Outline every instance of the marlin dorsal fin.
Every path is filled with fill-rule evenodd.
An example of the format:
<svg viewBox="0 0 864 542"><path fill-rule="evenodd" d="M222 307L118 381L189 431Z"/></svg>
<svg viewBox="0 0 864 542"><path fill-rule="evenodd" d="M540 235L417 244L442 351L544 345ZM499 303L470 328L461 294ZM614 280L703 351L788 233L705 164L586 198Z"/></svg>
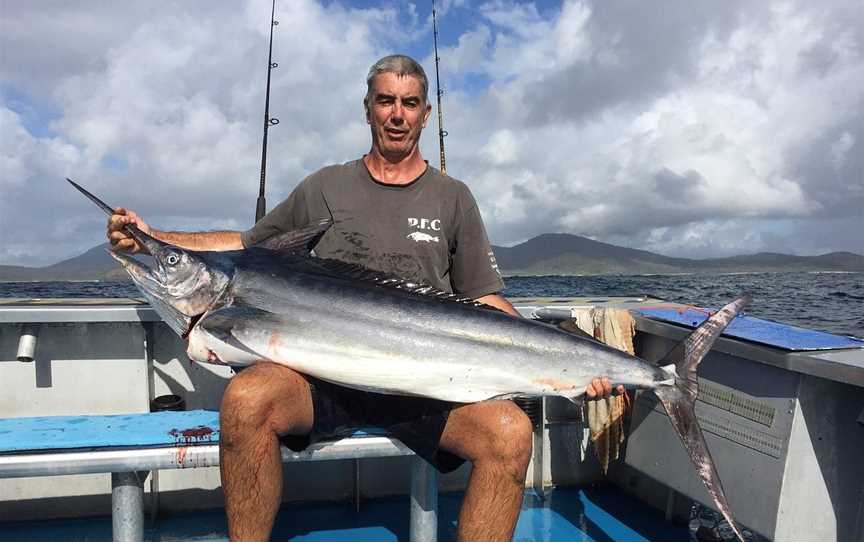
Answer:
<svg viewBox="0 0 864 542"><path fill-rule="evenodd" d="M255 244L253 247L276 251L282 251L296 253L308 254L328 229L333 225L333 221L328 218L320 220L302 228L297 229L277 234Z"/></svg>
<svg viewBox="0 0 864 542"><path fill-rule="evenodd" d="M312 258L305 263L315 268L316 275L329 275L391 290L399 291L409 295L424 297L438 300L445 303L454 303L472 306L498 312L504 312L497 308L477 301L469 297L456 293L447 292L425 283L410 279L401 278L390 274L374 270L359 264L324 258Z"/></svg>

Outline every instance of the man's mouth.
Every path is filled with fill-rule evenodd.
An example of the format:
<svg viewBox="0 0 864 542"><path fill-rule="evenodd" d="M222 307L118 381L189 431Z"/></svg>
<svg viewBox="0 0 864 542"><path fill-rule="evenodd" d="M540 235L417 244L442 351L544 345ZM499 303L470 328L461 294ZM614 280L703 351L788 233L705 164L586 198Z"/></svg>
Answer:
<svg viewBox="0 0 864 542"><path fill-rule="evenodd" d="M399 130L390 128L386 128L385 130L389 137L395 139L401 139L407 134L407 130Z"/></svg>

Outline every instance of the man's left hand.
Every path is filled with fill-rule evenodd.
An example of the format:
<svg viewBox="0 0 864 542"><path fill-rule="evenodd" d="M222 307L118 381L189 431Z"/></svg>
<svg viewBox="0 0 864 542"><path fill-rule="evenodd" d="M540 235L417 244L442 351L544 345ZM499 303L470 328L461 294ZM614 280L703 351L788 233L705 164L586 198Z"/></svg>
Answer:
<svg viewBox="0 0 864 542"><path fill-rule="evenodd" d="M593 379L586 389L586 397L591 400L607 398L612 395L612 388L611 381L606 377ZM619 385L615 390L617 394L624 394L624 385Z"/></svg>

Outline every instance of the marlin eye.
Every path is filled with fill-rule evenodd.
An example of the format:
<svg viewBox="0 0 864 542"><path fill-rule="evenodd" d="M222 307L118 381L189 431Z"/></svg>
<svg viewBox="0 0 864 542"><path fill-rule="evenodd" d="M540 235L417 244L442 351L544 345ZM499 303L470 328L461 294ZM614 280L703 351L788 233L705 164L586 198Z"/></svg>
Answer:
<svg viewBox="0 0 864 542"><path fill-rule="evenodd" d="M167 256L166 261L167 264L172 266L177 264L180 260L179 256L175 253L172 253Z"/></svg>

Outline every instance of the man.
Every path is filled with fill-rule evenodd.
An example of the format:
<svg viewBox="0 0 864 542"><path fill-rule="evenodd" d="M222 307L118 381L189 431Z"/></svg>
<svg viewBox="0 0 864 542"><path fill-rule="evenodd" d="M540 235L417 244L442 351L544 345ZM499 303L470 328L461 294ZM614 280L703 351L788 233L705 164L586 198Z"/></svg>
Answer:
<svg viewBox="0 0 864 542"><path fill-rule="evenodd" d="M154 237L193 250L238 250L278 233L327 217L336 222L314 248L318 256L345 260L468 296L518 317L513 306L497 293L504 287L491 259L491 249L475 202L465 184L443 175L423 160L417 143L430 115L427 78L421 66L407 56L395 55L378 60L369 71L364 106L372 137L371 151L357 161L324 168L305 179L287 199L246 232L179 233L153 230L132 211L121 209L109 219L108 236L115 250L142 250L121 228L131 222ZM532 426L523 412L510 401L489 401L461 406L422 398L379 395L344 388L302 375L280 365L262 362L240 372L227 387L221 406L221 470L231 541L267 540L278 509L282 487L279 441L300 450L311 440L336 435L347 427L376 426L387 430L444 473L452 470L468 459L474 464L459 518L459 540L472 541L510 540L518 515L532 443ZM589 397L610 395L609 379L597 380L586 390Z"/></svg>

